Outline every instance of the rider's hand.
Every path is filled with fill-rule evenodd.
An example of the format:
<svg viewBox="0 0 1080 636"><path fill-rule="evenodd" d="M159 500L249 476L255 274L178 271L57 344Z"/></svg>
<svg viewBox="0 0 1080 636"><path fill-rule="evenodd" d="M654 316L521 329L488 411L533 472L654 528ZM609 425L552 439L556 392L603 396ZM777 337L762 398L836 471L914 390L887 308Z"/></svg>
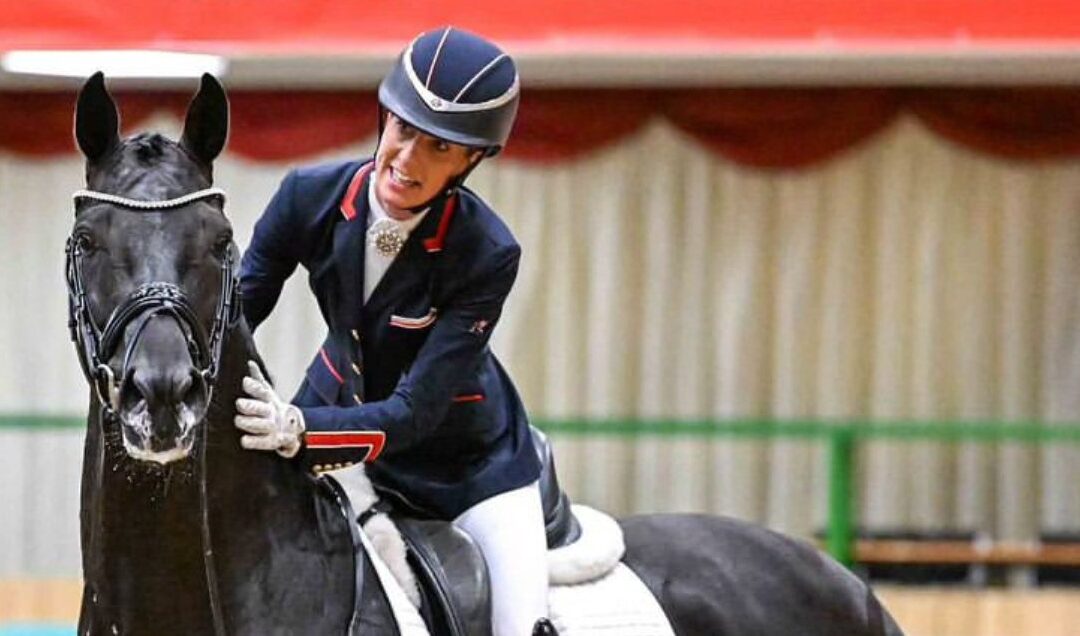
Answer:
<svg viewBox="0 0 1080 636"><path fill-rule="evenodd" d="M234 419L234 425L249 434L242 436L241 443L244 448L255 450L276 451L284 457L293 457L301 448L301 436L305 429L303 415L297 407L282 400L263 376L259 367L254 361L248 361L249 375L243 379L243 389L251 398L238 398L236 402L237 414Z"/></svg>

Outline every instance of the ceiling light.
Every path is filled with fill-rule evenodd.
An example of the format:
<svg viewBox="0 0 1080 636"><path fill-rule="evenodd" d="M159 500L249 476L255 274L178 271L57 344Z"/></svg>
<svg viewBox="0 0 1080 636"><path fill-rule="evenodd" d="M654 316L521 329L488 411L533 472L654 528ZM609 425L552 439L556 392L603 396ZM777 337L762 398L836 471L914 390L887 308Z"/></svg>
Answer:
<svg viewBox="0 0 1080 636"><path fill-rule="evenodd" d="M227 68L227 60L215 55L148 50L84 50L42 51L11 51L0 56L0 65L6 72L55 76L86 77L100 70L108 77L171 78L198 77L205 73L221 76Z"/></svg>

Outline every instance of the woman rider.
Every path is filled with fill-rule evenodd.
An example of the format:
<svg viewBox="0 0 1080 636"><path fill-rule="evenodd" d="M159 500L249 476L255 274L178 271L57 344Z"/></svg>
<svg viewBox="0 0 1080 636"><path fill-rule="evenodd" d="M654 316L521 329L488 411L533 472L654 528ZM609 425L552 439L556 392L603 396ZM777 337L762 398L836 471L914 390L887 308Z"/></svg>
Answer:
<svg viewBox="0 0 1080 636"><path fill-rule="evenodd" d="M539 464L523 406L512 382L487 345L516 275L521 249L503 222L479 196L462 185L467 175L485 158L499 153L509 136L519 101L519 79L513 60L490 41L462 30L449 27L421 34L407 46L379 87L379 139L374 158L300 168L289 173L259 220L243 260L241 282L244 313L253 330L271 313L286 279L303 263L329 331L291 404L283 402L259 376L244 381L251 398L238 400L237 426L247 433L241 440L248 449L273 450L320 468L367 460L369 477L384 496L426 515L449 520L472 537L486 559L492 584L492 616L495 636L555 633L547 619L546 545L538 484Z"/></svg>

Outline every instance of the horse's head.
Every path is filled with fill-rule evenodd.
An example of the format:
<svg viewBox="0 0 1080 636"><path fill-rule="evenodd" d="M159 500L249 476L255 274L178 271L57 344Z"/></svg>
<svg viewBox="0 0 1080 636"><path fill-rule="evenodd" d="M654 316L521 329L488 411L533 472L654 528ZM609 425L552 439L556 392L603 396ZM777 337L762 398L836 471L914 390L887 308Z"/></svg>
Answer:
<svg viewBox="0 0 1080 636"><path fill-rule="evenodd" d="M123 140L119 136L119 114L99 72L86 82L78 97L75 124L77 142L86 159L87 189L76 194L76 220L68 246L68 275L73 335L78 345L80 360L106 412L119 420L124 450L133 458L165 464L189 456L198 424L206 415L225 327L237 314L234 274L236 255L230 225L223 212L224 194L212 187L212 163L226 143L229 107L221 85L207 74L190 105L179 144L158 134L140 134Z"/></svg>

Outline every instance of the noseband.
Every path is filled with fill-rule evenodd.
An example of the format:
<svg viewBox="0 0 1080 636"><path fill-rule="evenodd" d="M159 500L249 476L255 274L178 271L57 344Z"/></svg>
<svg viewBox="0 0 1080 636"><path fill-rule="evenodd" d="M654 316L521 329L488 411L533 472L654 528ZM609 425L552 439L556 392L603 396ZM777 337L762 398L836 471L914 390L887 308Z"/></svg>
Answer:
<svg viewBox="0 0 1080 636"><path fill-rule="evenodd" d="M218 372L225 331L236 324L240 316L239 289L232 251L227 249L221 263L221 283L214 319L208 334L183 291L175 284L159 281L146 283L138 287L112 313L103 328L99 328L89 307L81 265L83 245L73 236L66 241L66 276L69 299L69 328L71 337L76 346L80 364L89 383L94 387L105 414L115 416L119 408L120 385L128 373L130 360L143 329L153 317L162 314L172 317L180 326L195 368L204 381L211 397ZM161 211L179 208L198 201L213 199L218 201L223 214L225 192L219 188L209 188L165 201L144 201L88 190L79 190L72 195L76 203L86 200L108 203L134 212ZM125 349L119 378L109 365L129 325L135 322L136 328Z"/></svg>

